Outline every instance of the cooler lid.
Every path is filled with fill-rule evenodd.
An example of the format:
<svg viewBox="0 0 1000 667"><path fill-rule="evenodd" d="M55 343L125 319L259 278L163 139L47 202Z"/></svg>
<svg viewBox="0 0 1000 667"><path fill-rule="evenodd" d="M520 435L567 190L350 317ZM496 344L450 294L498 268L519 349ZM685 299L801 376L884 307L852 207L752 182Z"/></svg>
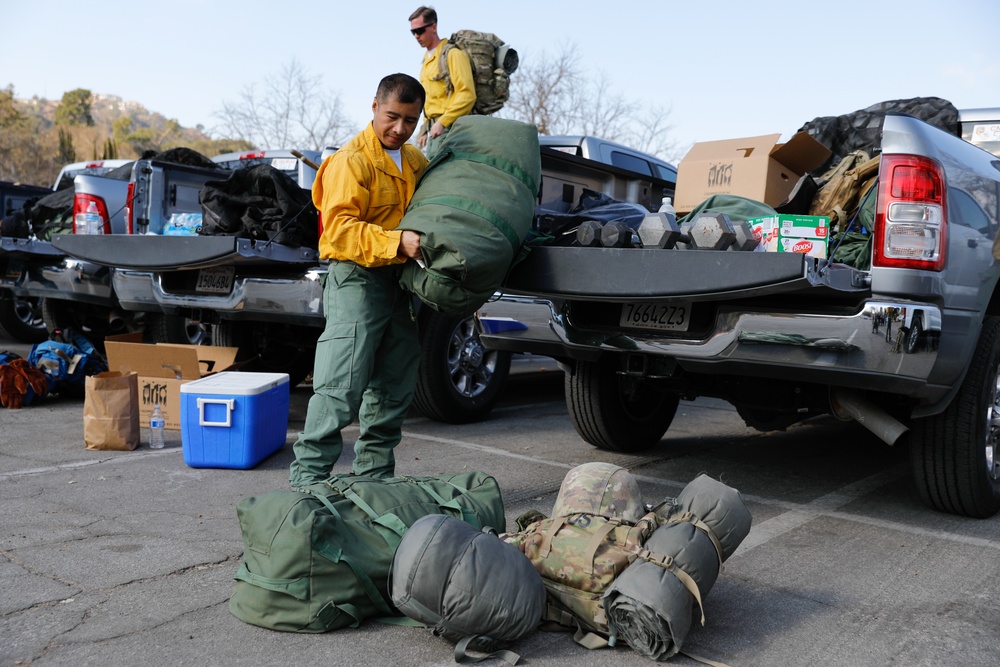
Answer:
<svg viewBox="0 0 1000 667"><path fill-rule="evenodd" d="M230 371L224 371L196 380L184 383L180 387L181 394L250 395L257 395L280 385L289 383L289 375L285 373L277 373Z"/></svg>

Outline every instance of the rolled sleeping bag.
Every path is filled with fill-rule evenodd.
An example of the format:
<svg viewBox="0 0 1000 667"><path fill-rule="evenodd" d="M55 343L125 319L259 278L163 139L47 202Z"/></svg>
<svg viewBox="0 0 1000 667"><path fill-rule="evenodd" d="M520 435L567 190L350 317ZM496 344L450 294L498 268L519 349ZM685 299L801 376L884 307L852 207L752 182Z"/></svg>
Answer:
<svg viewBox="0 0 1000 667"><path fill-rule="evenodd" d="M394 555L389 585L392 602L407 617L432 626L435 634L456 642L456 660L463 658L467 648L493 653L509 662L517 656L502 648L536 630L545 612L546 593L540 576L531 561L515 547L500 540L495 532L481 531L462 521L445 515L431 515L417 520L404 535Z"/></svg>
<svg viewBox="0 0 1000 667"><path fill-rule="evenodd" d="M739 491L703 473L686 485L676 499L671 518L689 513L706 524L721 546L721 558L723 562L728 559L749 533L752 522L752 517Z"/></svg>
<svg viewBox="0 0 1000 667"><path fill-rule="evenodd" d="M723 561L729 557L749 532L751 517L738 491L702 474L685 487L677 499L667 523L652 533L636 561L619 576L602 598L611 635L655 660L664 660L679 652L690 629L693 604L698 603L702 625L705 621L703 602L717 579Z"/></svg>
<svg viewBox="0 0 1000 667"><path fill-rule="evenodd" d="M476 115L460 117L451 127L439 153L424 172L398 229L420 232L423 265L409 260L403 268L400 284L433 309L457 317L469 317L484 304L500 286L521 250L522 243L530 229L541 176L540 153L537 129L533 124Z"/></svg>

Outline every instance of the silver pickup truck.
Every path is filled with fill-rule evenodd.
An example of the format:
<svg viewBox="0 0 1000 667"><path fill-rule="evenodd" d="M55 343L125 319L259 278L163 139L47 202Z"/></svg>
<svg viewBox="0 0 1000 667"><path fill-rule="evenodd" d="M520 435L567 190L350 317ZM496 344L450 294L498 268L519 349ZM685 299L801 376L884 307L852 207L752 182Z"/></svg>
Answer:
<svg viewBox="0 0 1000 667"><path fill-rule="evenodd" d="M510 273L505 290L542 301L545 325L483 334L484 344L491 349L549 355L563 363L568 410L581 437L596 447L617 451L637 451L657 444L672 423L679 401L708 395L730 401L748 424L761 430L782 429L804 418L825 413L858 421L891 445L902 437L908 442L914 482L922 501L942 511L984 518L1000 510L1000 268L993 255L1000 219L1000 128L994 111L962 112L964 140L908 116L888 115L884 122L870 269L862 270L797 253L645 248L544 247L536 249ZM678 316L666 326L655 315L670 312Z"/></svg>

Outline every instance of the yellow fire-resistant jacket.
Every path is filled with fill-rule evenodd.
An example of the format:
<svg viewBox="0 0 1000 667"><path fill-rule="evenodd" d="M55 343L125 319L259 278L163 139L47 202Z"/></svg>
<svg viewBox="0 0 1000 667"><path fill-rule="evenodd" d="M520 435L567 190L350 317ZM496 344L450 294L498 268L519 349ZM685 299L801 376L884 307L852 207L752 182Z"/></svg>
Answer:
<svg viewBox="0 0 1000 667"><path fill-rule="evenodd" d="M420 76L420 80L425 90L426 98L424 112L426 118L439 121L446 127L450 127L456 119L470 113L476 101L475 81L468 55L458 48L451 48L447 54L448 71L454 89L451 95L447 96L447 86L445 80L435 80L440 74L440 54L448 40L443 38L434 50L425 54Z"/></svg>
<svg viewBox="0 0 1000 667"><path fill-rule="evenodd" d="M396 230L413 195L416 183L427 164L427 160L417 147L407 143L402 146L403 174L399 172L393 160L386 154L370 123L367 128L326 160L319 169L312 191L313 202L321 214L323 229L319 242L320 258L352 261L362 266L373 267L405 262L405 258L397 256L401 233Z"/></svg>

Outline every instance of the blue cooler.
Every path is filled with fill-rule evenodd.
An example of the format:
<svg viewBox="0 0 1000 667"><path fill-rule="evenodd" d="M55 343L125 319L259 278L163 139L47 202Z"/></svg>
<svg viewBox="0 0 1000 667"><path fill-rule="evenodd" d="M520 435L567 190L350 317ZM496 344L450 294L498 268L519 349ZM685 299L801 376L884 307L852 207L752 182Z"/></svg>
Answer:
<svg viewBox="0 0 1000 667"><path fill-rule="evenodd" d="M184 462L191 467L201 467L247 469L252 468L282 447L286 441L290 391L288 374L225 371L181 385L180 418Z"/></svg>

